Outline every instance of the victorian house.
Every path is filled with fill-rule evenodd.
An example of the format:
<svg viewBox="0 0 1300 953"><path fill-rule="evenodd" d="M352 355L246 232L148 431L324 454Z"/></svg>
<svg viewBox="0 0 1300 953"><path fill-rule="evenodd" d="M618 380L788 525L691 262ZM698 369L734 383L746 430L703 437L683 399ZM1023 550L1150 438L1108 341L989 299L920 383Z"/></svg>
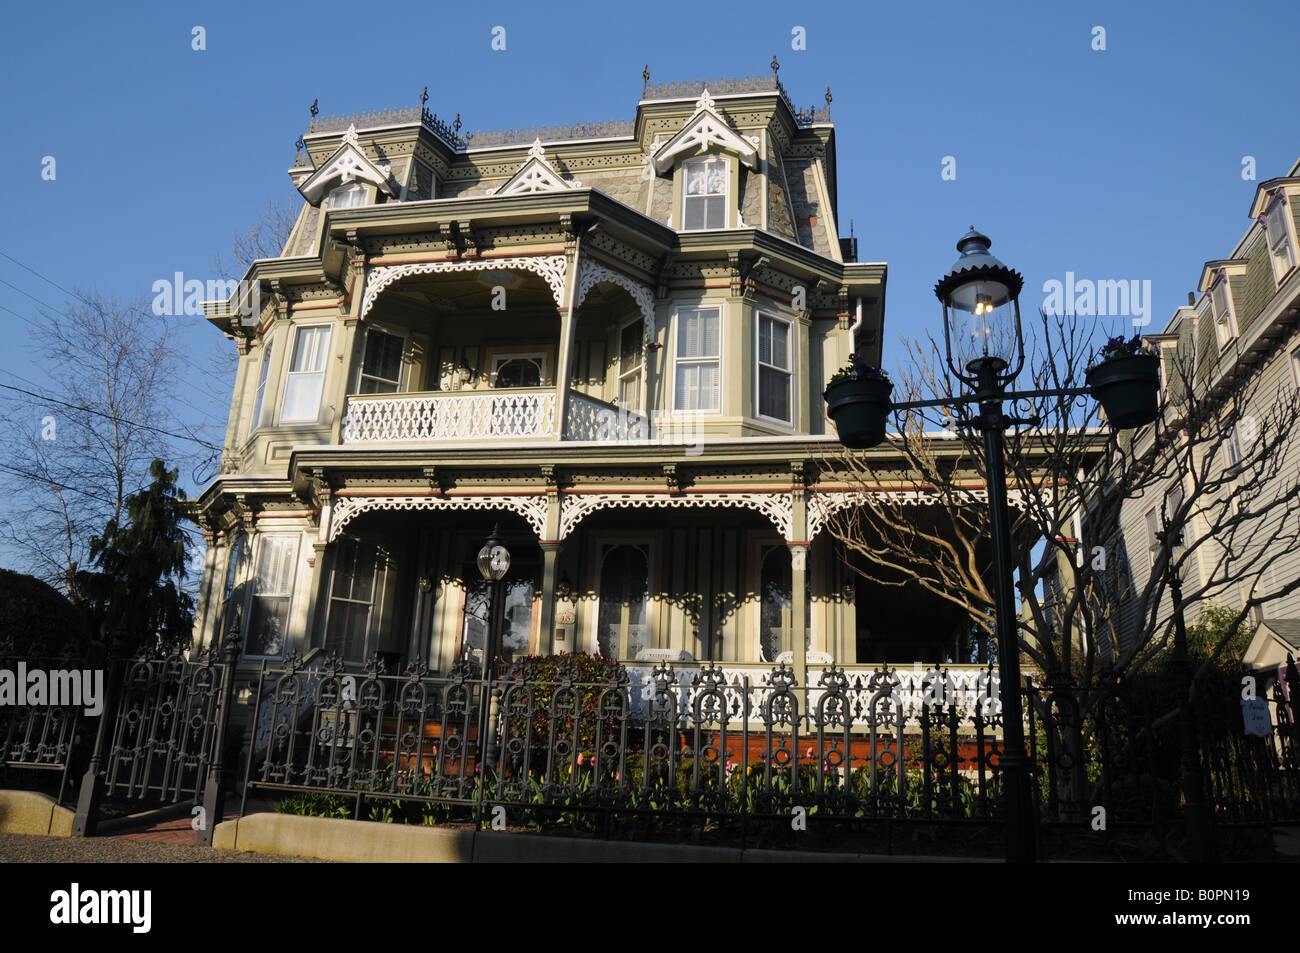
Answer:
<svg viewBox="0 0 1300 953"><path fill-rule="evenodd" d="M1300 387L1300 166L1298 162L1286 175L1259 183L1248 209L1250 224L1227 257L1204 262L1197 287L1159 333L1145 336L1162 358L1162 390L1167 432L1179 447L1187 440L1180 417L1187 388L1193 388L1202 411L1227 421L1217 437L1201 441L1192 464L1123 504L1119 537L1127 554L1125 566L1132 593L1145 592L1160 560L1163 527L1177 525L1188 556L1176 559L1183 588L1199 597L1188 613L1190 623L1206 603L1241 611L1252 598L1271 597L1251 612L1249 622L1256 632L1243 661L1257 671L1270 674L1300 649L1300 555L1295 494L1300 481L1300 433L1290 426L1289 407ZM1134 639L1142 612L1135 597L1123 601L1118 637L1122 648ZM1155 452L1156 431L1148 426L1134 433L1132 449L1138 459ZM1171 610L1167 596L1146 614L1168 620ZM1266 455L1251 450L1262 441L1272 450Z"/></svg>
<svg viewBox="0 0 1300 953"><path fill-rule="evenodd" d="M797 109L773 77L646 86L631 121L467 134L420 109L313 120L290 175L304 203L281 257L254 262L239 299L210 307L207 319L232 339L240 355L221 472L196 503L209 543L195 639L205 645L235 630L249 661L325 651L357 665L374 656L444 671L459 657L482 658L492 599L474 559L494 527L512 557L501 602L503 659L529 653L596 652L632 663L713 661L765 669L784 659L804 678L806 665L955 660L966 625L950 608L875 591L848 570L824 528L830 513L852 497L822 466L841 452L821 395L829 376L856 350L880 364L887 267L856 258L856 240L841 238L835 128L826 108Z"/></svg>

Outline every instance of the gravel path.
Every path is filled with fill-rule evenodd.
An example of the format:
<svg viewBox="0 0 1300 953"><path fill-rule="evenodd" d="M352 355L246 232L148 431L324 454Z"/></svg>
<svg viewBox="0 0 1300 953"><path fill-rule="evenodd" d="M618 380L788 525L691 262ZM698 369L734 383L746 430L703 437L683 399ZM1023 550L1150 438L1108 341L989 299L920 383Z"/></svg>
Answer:
<svg viewBox="0 0 1300 953"><path fill-rule="evenodd" d="M311 863L324 862L312 858L292 857L127 839L118 837L70 838L38 835L0 834L0 863Z"/></svg>

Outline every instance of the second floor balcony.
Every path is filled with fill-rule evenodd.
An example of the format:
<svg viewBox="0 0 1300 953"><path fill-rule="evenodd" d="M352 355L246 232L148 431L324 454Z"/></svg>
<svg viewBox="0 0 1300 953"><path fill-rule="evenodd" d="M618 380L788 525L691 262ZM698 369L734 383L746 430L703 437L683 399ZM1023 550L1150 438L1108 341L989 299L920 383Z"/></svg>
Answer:
<svg viewBox="0 0 1300 953"><path fill-rule="evenodd" d="M582 441L626 441L650 439L650 421L644 416L570 389L562 415L557 390L551 387L524 388L362 395L348 397L341 439L348 444L386 442L465 441L484 439L525 441L555 439Z"/></svg>

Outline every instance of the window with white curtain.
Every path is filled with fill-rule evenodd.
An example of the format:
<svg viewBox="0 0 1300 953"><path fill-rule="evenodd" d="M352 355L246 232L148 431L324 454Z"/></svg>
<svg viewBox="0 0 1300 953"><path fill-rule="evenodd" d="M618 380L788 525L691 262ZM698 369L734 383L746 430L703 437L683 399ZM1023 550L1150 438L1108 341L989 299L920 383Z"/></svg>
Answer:
<svg viewBox="0 0 1300 953"><path fill-rule="evenodd" d="M290 367L286 378L284 399L280 418L282 422L305 421L314 422L318 420L330 339L330 328L326 326L299 327L296 331Z"/></svg>
<svg viewBox="0 0 1300 953"><path fill-rule="evenodd" d="M728 163L725 158L715 156L688 160L682 165L683 179L683 230L721 229L726 227L727 182L729 174Z"/></svg>
<svg viewBox="0 0 1300 953"><path fill-rule="evenodd" d="M760 314L758 318L757 378L758 382L758 415L787 423L791 422L791 324L772 315Z"/></svg>
<svg viewBox="0 0 1300 953"><path fill-rule="evenodd" d="M289 617L299 540L298 535L270 535L261 537L255 575L253 581L252 608L245 644L245 656L250 657L278 657L284 654L287 643Z"/></svg>
<svg viewBox="0 0 1300 953"><path fill-rule="evenodd" d="M329 193L329 210L335 210L348 208L363 207L366 203L366 187L358 183L352 183L335 189Z"/></svg>
<svg viewBox="0 0 1300 953"><path fill-rule="evenodd" d="M256 430L261 424L263 404L271 364L272 350L272 343L269 338L265 338L263 343L259 382L251 430Z"/></svg>
<svg viewBox="0 0 1300 953"><path fill-rule="evenodd" d="M675 409L679 411L716 411L720 409L720 308L685 308L678 312L676 341L675 394Z"/></svg>

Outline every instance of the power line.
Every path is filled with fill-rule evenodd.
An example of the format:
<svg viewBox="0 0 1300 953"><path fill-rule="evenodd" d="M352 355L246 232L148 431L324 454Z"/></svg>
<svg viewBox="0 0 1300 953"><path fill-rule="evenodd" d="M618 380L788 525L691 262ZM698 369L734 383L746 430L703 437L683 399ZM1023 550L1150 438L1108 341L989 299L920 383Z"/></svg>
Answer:
<svg viewBox="0 0 1300 953"><path fill-rule="evenodd" d="M7 384L0 384L2 388L24 394L44 401L106 418L123 422L132 426L182 440L190 440L209 450L221 452L222 448L207 442L191 434L180 434L135 421L92 408L64 401L33 391ZM24 379L6 369L0 371L18 379Z"/></svg>
<svg viewBox="0 0 1300 953"><path fill-rule="evenodd" d="M0 256L5 258L53 286L66 294L79 299L88 304L92 303L79 293L70 290L64 287L45 275L8 254L0 250Z"/></svg>
<svg viewBox="0 0 1300 953"><path fill-rule="evenodd" d="M1 304L0 309L13 315L26 323L35 330L39 332L44 330L37 321L31 318L13 310ZM170 399L174 400L188 407L201 415L207 414L205 410L196 406L179 395L170 395ZM13 285L0 279L0 283L6 284L38 302L44 304L44 303ZM66 312L58 310L52 306L44 305L60 315L69 318L73 317ZM8 371L13 376L21 380L26 380L18 375ZM197 440L199 438L188 438ZM86 301L83 297L81 300ZM4 255L1 251L0 255Z"/></svg>

